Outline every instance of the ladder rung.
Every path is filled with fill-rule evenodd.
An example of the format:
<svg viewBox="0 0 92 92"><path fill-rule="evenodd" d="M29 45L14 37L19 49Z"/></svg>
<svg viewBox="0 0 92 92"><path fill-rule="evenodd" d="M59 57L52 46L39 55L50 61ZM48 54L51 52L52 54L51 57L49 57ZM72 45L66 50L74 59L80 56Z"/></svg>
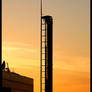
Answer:
<svg viewBox="0 0 92 92"><path fill-rule="evenodd" d="M41 65L40 69L41 68L46 66L45 65Z"/></svg>
<svg viewBox="0 0 92 92"><path fill-rule="evenodd" d="M42 41L42 43L45 43L47 41Z"/></svg>
<svg viewBox="0 0 92 92"><path fill-rule="evenodd" d="M42 43L45 43L47 41L42 41Z"/></svg>
<svg viewBox="0 0 92 92"><path fill-rule="evenodd" d="M42 47L42 49L45 49L45 47Z"/></svg>
<svg viewBox="0 0 92 92"><path fill-rule="evenodd" d="M41 68L46 66L44 65L43 64ZM47 65L46 67L48 67Z"/></svg>
<svg viewBox="0 0 92 92"><path fill-rule="evenodd" d="M47 41L41 41L44 42L49 42Z"/></svg>
<svg viewBox="0 0 92 92"><path fill-rule="evenodd" d="M43 59L41 60L46 60L44 59Z"/></svg>
<svg viewBox="0 0 92 92"><path fill-rule="evenodd" d="M46 30L44 29L43 29L41 30Z"/></svg>
<svg viewBox="0 0 92 92"><path fill-rule="evenodd" d="M40 60L45 60L45 58L44 58ZM48 60L47 58L46 60Z"/></svg>
<svg viewBox="0 0 92 92"><path fill-rule="evenodd" d="M43 54L47 54L47 52L45 53L40 53Z"/></svg>
<svg viewBox="0 0 92 92"><path fill-rule="evenodd" d="M45 47L48 48L48 47L49 46ZM46 48L44 47L43 47L41 48Z"/></svg>
<svg viewBox="0 0 92 92"><path fill-rule="evenodd" d="M42 37L45 37L47 35L42 35Z"/></svg>
<svg viewBox="0 0 92 92"><path fill-rule="evenodd" d="M44 47L43 47L41 48L46 48Z"/></svg>
<svg viewBox="0 0 92 92"><path fill-rule="evenodd" d="M45 49L45 47L42 47L42 49Z"/></svg>
<svg viewBox="0 0 92 92"><path fill-rule="evenodd" d="M44 83L43 83L41 84L46 84Z"/></svg>
<svg viewBox="0 0 92 92"><path fill-rule="evenodd" d="M41 90L46 90L44 89L43 89Z"/></svg>
<svg viewBox="0 0 92 92"><path fill-rule="evenodd" d="M41 31L45 31L47 30L43 30Z"/></svg>
<svg viewBox="0 0 92 92"><path fill-rule="evenodd" d="M46 23L42 24L42 25L46 25L44 24Z"/></svg>
<svg viewBox="0 0 92 92"><path fill-rule="evenodd" d="M41 66L46 66L44 65L43 65Z"/></svg>
<svg viewBox="0 0 92 92"><path fill-rule="evenodd" d="M46 78L44 77L43 77L41 78Z"/></svg>

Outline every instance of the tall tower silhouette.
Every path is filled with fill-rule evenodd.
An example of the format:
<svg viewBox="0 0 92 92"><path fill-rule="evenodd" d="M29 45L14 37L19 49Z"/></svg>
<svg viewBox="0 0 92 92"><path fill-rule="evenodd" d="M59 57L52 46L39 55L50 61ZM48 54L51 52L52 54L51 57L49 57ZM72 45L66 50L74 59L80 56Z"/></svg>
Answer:
<svg viewBox="0 0 92 92"><path fill-rule="evenodd" d="M52 16L43 16L42 13L42 0L41 1L41 64L40 79L41 79L40 82L40 92L52 92L53 90L52 91L53 86L52 88L53 84L53 66L52 68L53 62L53 56L52 58L53 54L53 34L52 36L53 32L53 21Z"/></svg>

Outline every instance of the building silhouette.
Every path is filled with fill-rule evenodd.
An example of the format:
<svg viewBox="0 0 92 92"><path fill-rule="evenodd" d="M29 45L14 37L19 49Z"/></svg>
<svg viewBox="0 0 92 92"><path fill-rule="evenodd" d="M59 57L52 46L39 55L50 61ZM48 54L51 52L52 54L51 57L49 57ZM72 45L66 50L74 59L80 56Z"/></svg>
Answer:
<svg viewBox="0 0 92 92"><path fill-rule="evenodd" d="M2 92L33 92L33 79L28 77L22 76L18 74L13 72L3 71L2 74Z"/></svg>

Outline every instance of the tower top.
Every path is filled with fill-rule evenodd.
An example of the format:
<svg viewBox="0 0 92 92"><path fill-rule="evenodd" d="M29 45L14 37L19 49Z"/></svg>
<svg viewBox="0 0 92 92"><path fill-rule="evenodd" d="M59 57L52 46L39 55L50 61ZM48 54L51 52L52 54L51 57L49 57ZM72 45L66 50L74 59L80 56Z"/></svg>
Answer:
<svg viewBox="0 0 92 92"><path fill-rule="evenodd" d="M43 20L44 18L47 23L52 23L52 18L53 20L52 16L46 15L48 16L42 16Z"/></svg>

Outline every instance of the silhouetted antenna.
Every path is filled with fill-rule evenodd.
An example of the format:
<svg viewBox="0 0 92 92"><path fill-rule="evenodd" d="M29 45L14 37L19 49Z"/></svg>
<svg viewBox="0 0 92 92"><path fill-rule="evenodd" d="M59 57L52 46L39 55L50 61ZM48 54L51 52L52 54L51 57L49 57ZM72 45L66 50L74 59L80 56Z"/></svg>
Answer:
<svg viewBox="0 0 92 92"><path fill-rule="evenodd" d="M7 68L9 68L8 61L7 63Z"/></svg>
<svg viewBox="0 0 92 92"><path fill-rule="evenodd" d="M41 8L40 6L41 10L41 19L42 17L42 0L41 1Z"/></svg>
<svg viewBox="0 0 92 92"><path fill-rule="evenodd" d="M40 15L41 19L40 17L41 22L40 20L41 27L40 25L41 31L41 46L40 44L41 49L40 49L42 53L42 0L40 0ZM41 60L40 65L41 65L40 70L40 92L42 92L42 60ZM40 59L41 59L42 59L42 55L41 54Z"/></svg>
<svg viewBox="0 0 92 92"><path fill-rule="evenodd" d="M5 61L3 61L3 63L1 65L1 70L4 70L5 68Z"/></svg>
<svg viewBox="0 0 92 92"><path fill-rule="evenodd" d="M9 66L7 62L7 67L4 69L8 72L10 72Z"/></svg>

